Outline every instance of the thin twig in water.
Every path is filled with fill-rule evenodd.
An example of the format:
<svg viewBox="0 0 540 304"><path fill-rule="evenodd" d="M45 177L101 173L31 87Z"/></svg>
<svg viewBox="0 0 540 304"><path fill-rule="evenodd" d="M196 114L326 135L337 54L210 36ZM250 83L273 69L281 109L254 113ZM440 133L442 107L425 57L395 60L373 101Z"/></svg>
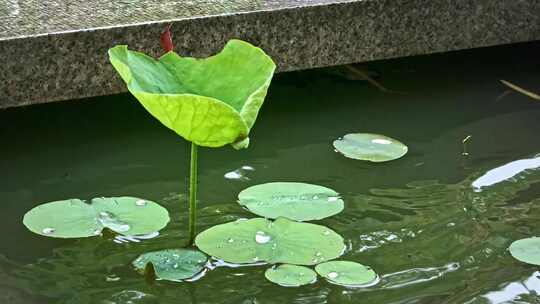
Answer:
<svg viewBox="0 0 540 304"><path fill-rule="evenodd" d="M463 149L462 155L464 156L468 156L469 154L467 150L467 143L472 137L471 135L467 135L462 141Z"/></svg>
<svg viewBox="0 0 540 304"><path fill-rule="evenodd" d="M540 95L537 94L522 88L516 85L504 80L500 80L503 84L518 92L523 94L533 99L538 100L540 101Z"/></svg>
<svg viewBox="0 0 540 304"><path fill-rule="evenodd" d="M362 68L358 68L354 66L351 64L347 65L345 65L346 68L363 79L367 81L372 85L377 88L381 91L387 93L395 93L404 94L401 92L390 90L385 87L370 76L368 72L363 70Z"/></svg>

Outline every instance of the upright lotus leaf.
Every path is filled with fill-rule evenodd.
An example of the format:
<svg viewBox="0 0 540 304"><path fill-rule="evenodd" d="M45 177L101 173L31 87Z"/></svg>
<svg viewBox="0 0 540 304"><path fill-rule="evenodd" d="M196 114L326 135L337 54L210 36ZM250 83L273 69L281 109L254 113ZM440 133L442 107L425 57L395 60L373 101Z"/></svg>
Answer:
<svg viewBox="0 0 540 304"><path fill-rule="evenodd" d="M317 275L313 270L304 266L292 265L288 264L284 264L279 266L270 268L265 271L265 277L270 281L279 285L287 287L296 287L300 286L314 283L316 281Z"/></svg>
<svg viewBox="0 0 540 304"><path fill-rule="evenodd" d="M263 103L275 69L275 63L261 49L241 40L230 40L219 54L203 59L183 57L173 52L168 52L157 60L142 53L128 50L124 44L109 49L110 61L127 85L128 89L155 118L184 138L200 146L217 147L232 143L234 148L246 148L249 142L248 135L257 118L258 112Z"/></svg>
<svg viewBox="0 0 540 304"><path fill-rule="evenodd" d="M280 217L285 217L293 220L300 221L319 220L336 214L342 211L344 207L344 202L339 198L339 194L332 189L321 186L303 183L291 182L275 182L252 186L240 192L238 196L240 204L244 206L250 211L261 216L274 219Z"/></svg>
<svg viewBox="0 0 540 304"><path fill-rule="evenodd" d="M33 232L45 236L61 238L72 238L87 237L99 235L104 228L108 228L120 234L127 235L141 235L158 231L165 227L169 221L168 211L155 202L133 197L111 197L109 198L94 198L89 204L79 199L64 200L47 203L35 207L25 214L23 222L26 227Z"/></svg>
<svg viewBox="0 0 540 304"><path fill-rule="evenodd" d="M354 159L363 160L374 162L383 162L397 159L405 155L408 151L408 147L399 141L395 139L382 135L365 133L346 134L344 137L333 142L335 149L346 157Z"/></svg>
<svg viewBox="0 0 540 304"><path fill-rule="evenodd" d="M378 276L371 268L355 262L347 261L332 261L324 263L315 266L315 271L330 282L339 285L351 287L365 287L373 285L378 282Z"/></svg>
<svg viewBox="0 0 540 304"><path fill-rule="evenodd" d="M525 263L536 265L540 265L540 237L532 237L528 238L522 239L515 241L510 245L509 250L512 256L518 260Z"/></svg>
<svg viewBox="0 0 540 304"><path fill-rule="evenodd" d="M240 220L212 227L199 234L195 239L195 243L198 248L207 254L230 263L244 264L258 262L295 264L300 265L312 265L339 257L344 251L345 247L343 238L335 232L328 228L320 225L292 221L286 218L279 218L273 221L262 218L256 218L248 220Z"/></svg>
<svg viewBox="0 0 540 304"><path fill-rule="evenodd" d="M144 273L146 269L147 264L151 263L155 272L155 277L160 280L176 281L177 282L192 278L203 271L208 259L202 252L196 250L180 249L168 249L164 250L145 253L141 255L131 263L139 272Z"/></svg>

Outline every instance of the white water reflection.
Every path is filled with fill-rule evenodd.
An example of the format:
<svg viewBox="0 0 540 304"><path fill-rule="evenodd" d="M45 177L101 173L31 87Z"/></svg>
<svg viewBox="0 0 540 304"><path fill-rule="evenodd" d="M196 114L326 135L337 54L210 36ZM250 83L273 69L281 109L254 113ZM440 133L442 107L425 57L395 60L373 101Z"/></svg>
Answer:
<svg viewBox="0 0 540 304"><path fill-rule="evenodd" d="M504 286L501 290L497 291L493 291L486 294L481 297L488 300L492 304L498 304L507 303L514 300L519 300L520 297L528 295L537 297L540 292L540 271L535 271L528 278L523 281L515 282L510 283Z"/></svg>
<svg viewBox="0 0 540 304"><path fill-rule="evenodd" d="M434 280L439 278L443 276L448 273L456 271L460 268L460 264L455 262L438 267L414 268L405 270L393 273L386 274L381 277L381 289L390 289L399 288L411 285L425 282Z"/></svg>
<svg viewBox="0 0 540 304"><path fill-rule="evenodd" d="M526 170L533 169L540 167L540 157L537 156L533 158L517 160L496 168L490 170L483 175L477 179L472 183L472 187L477 191L481 191L482 187L487 187L510 179L521 173Z"/></svg>
<svg viewBox="0 0 540 304"><path fill-rule="evenodd" d="M359 238L361 242L361 247L356 250L356 252L362 252L378 248L386 244L393 243L400 243L406 240L416 238L417 234L421 233L421 230L415 232L415 231L406 228L402 228L401 230L394 232L386 230L382 230L364 234L360 235Z"/></svg>
<svg viewBox="0 0 540 304"><path fill-rule="evenodd" d="M118 244L133 242L137 243L142 241L143 240L151 239L156 237L159 236L159 232L152 232L152 233L140 235L116 235L113 241Z"/></svg>
<svg viewBox="0 0 540 304"><path fill-rule="evenodd" d="M248 170L249 171L254 171L256 170L252 167L247 165L243 166L242 167L230 172L228 172L223 176L227 179L234 180L249 181L250 179L247 175Z"/></svg>
<svg viewBox="0 0 540 304"><path fill-rule="evenodd" d="M110 304L127 304L142 303L152 299L153 301L155 298L155 296L151 294L147 294L143 292L136 290L123 290L123 291L113 294L110 299L103 301L103 303Z"/></svg>

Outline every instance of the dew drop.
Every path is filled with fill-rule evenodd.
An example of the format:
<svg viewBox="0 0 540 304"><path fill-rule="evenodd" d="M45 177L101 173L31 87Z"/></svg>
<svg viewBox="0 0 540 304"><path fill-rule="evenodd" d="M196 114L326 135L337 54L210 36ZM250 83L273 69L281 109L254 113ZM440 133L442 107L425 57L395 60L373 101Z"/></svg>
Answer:
<svg viewBox="0 0 540 304"><path fill-rule="evenodd" d="M338 201L338 197L336 197L330 196L332 197L328 197L327 201L330 202L334 202Z"/></svg>
<svg viewBox="0 0 540 304"><path fill-rule="evenodd" d="M316 255L318 257L320 257L322 255L321 252L317 252Z"/></svg>
<svg viewBox="0 0 540 304"><path fill-rule="evenodd" d="M319 198L319 196L317 195L313 195L312 199L314 200L318 200Z"/></svg>
<svg viewBox="0 0 540 304"><path fill-rule="evenodd" d="M98 235L100 235L102 230L100 229L95 229L92 233L97 236Z"/></svg>
<svg viewBox="0 0 540 304"><path fill-rule="evenodd" d="M328 230L327 230L322 234L326 235L330 235L330 231Z"/></svg>
<svg viewBox="0 0 540 304"><path fill-rule="evenodd" d="M256 233L255 240L258 244L263 244L268 243L271 239L271 237L270 236L265 234L265 232L261 231L259 231Z"/></svg>
<svg viewBox="0 0 540 304"><path fill-rule="evenodd" d="M334 279L338 277L340 275L336 272L331 272L327 274L327 277L331 279Z"/></svg>
<svg viewBox="0 0 540 304"><path fill-rule="evenodd" d="M179 266L176 262L173 266L174 269L177 269Z"/></svg>
<svg viewBox="0 0 540 304"><path fill-rule="evenodd" d="M259 261L259 258L257 256L253 258L254 263L255 262Z"/></svg>
<svg viewBox="0 0 540 304"><path fill-rule="evenodd" d="M55 232L55 229L53 228L47 227L49 228L44 228L42 231L42 233L47 235L51 234Z"/></svg>
<svg viewBox="0 0 540 304"><path fill-rule="evenodd" d="M146 206L147 202L145 200L139 199L141 200L138 200L134 203L138 206Z"/></svg>
<svg viewBox="0 0 540 304"><path fill-rule="evenodd" d="M233 243L234 241L234 239L232 238L230 238L226 241L229 243Z"/></svg>

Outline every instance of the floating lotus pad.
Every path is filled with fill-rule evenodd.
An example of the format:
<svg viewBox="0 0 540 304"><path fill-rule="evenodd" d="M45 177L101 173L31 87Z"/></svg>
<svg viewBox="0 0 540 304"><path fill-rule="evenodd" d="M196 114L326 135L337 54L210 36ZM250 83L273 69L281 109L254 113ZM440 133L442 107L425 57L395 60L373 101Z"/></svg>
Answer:
<svg viewBox="0 0 540 304"><path fill-rule="evenodd" d="M132 262L132 264L139 272L144 273L148 263L152 263L156 278L162 280L175 281L177 282L192 278L203 271L208 260L207 256L203 253L197 250L179 249L168 249L159 251L144 253Z"/></svg>
<svg viewBox="0 0 540 304"><path fill-rule="evenodd" d="M292 265L288 264L284 264L279 266L267 269L265 273L265 277L270 281L279 285L287 287L296 287L313 283L316 281L317 274L311 269L303 266Z"/></svg>
<svg viewBox="0 0 540 304"><path fill-rule="evenodd" d="M275 63L261 49L241 40L230 40L219 54L203 59L183 57L171 51L162 56L157 60L142 53L128 50L126 45L119 45L109 50L110 61L127 85L128 89L150 113L164 125L186 139L200 146L217 147L232 143L235 148L246 148L249 142L248 135L263 103L275 69Z"/></svg>
<svg viewBox="0 0 540 304"><path fill-rule="evenodd" d="M345 156L349 158L374 162L383 162L397 159L405 155L408 151L408 147L397 140L383 135L363 133L346 134L342 139L335 140L333 144L336 150Z"/></svg>
<svg viewBox="0 0 540 304"><path fill-rule="evenodd" d="M240 192L238 196L240 204L244 206L250 211L260 216L274 219L280 217L284 217L298 221L305 221L322 219L336 214L342 211L344 207L344 202L339 198L339 194L333 190L325 187L305 183L287 182L273 182L250 187Z"/></svg>
<svg viewBox="0 0 540 304"><path fill-rule="evenodd" d="M515 241L510 245L509 250L512 256L518 260L526 263L536 265L540 265L540 238L536 237L522 239Z"/></svg>
<svg viewBox="0 0 540 304"><path fill-rule="evenodd" d="M242 264L258 262L295 264L300 265L313 265L339 257L345 249L343 238L332 230L324 226L307 223L301 223L282 218L272 221L261 218L246 220L240 220L212 227L202 232L196 237L195 242L198 248L207 254L230 263Z"/></svg>
<svg viewBox="0 0 540 304"><path fill-rule="evenodd" d="M353 287L365 287L370 286L377 281L378 276L371 268L355 262L347 261L332 261L324 263L315 266L315 271L330 282L339 285Z"/></svg>
<svg viewBox="0 0 540 304"><path fill-rule="evenodd" d="M45 203L34 208L25 214L23 222L26 227L33 232L45 236L61 238L72 238L87 237L99 235L104 227L124 235L135 235L146 234L158 231L165 227L169 221L169 216L166 209L154 202L134 197L112 197L110 198L93 198L89 204L79 199L74 199Z"/></svg>

